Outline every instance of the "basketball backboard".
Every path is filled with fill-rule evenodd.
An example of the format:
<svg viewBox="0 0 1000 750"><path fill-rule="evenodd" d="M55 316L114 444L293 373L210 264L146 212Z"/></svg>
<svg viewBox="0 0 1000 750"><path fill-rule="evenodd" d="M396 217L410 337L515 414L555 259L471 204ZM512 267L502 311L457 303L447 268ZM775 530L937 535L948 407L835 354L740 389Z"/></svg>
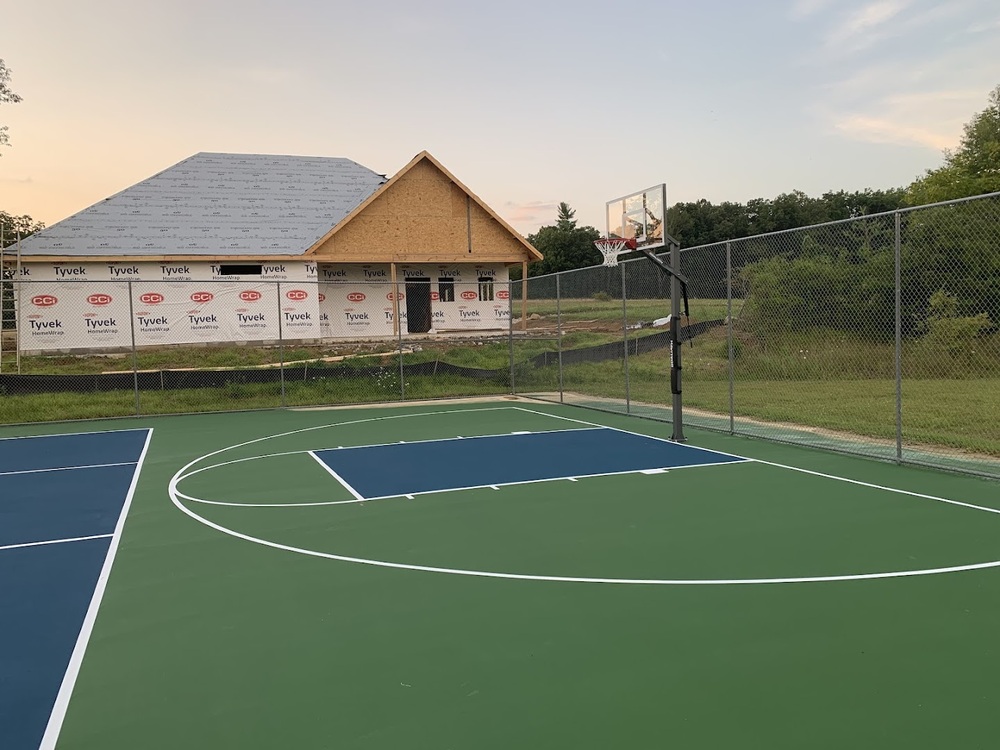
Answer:
<svg viewBox="0 0 1000 750"><path fill-rule="evenodd" d="M650 188L607 202L607 224L606 229L608 238L635 239L639 248L645 247L652 249L663 247L665 242L666 185L660 184Z"/></svg>

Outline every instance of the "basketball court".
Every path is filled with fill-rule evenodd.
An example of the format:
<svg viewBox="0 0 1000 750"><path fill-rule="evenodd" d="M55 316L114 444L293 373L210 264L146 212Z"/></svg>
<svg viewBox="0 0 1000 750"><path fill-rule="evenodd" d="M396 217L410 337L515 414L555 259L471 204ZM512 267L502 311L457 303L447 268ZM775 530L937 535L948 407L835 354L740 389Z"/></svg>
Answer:
<svg viewBox="0 0 1000 750"><path fill-rule="evenodd" d="M670 441L671 425L574 407L509 399L391 407L273 411L2 428L0 594L4 601L0 647L6 674L0 690L0 747L342 747L733 747L972 747L990 745L996 729L990 661L1000 620L1000 508L995 483L688 429L687 443Z"/></svg>

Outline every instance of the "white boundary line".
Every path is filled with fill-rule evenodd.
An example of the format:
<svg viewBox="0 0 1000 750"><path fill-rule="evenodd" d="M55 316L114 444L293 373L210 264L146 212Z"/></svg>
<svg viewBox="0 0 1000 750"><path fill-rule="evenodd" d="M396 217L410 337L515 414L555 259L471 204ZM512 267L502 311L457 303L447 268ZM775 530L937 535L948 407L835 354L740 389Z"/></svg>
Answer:
<svg viewBox="0 0 1000 750"><path fill-rule="evenodd" d="M33 547L57 544L85 541L108 538L112 537L114 534L105 534L66 538L13 544L0 546L0 551Z"/></svg>
<svg viewBox="0 0 1000 750"><path fill-rule="evenodd" d="M726 456L740 459L744 461L753 461L757 460L736 454L690 445L659 437L635 432L597 423L580 420L517 406L512 406L508 408L540 416L544 416L587 426L594 427L645 437L652 440L662 442L700 452Z"/></svg>
<svg viewBox="0 0 1000 750"><path fill-rule="evenodd" d="M17 440L41 438L52 438L78 436L86 436L102 434L129 432L141 432L146 431L151 428L127 428L116 430L99 430L87 432L71 432L33 435L0 437L0 440Z"/></svg>
<svg viewBox="0 0 1000 750"><path fill-rule="evenodd" d="M699 468L709 466L730 465L751 462L746 460L740 461L734 460L710 464L690 464L673 467L658 467L611 472L598 472L546 478L505 482L421 491L382 496L371 496L367 500L385 500L403 497L411 498L415 496L491 488L495 490L504 487L562 481L577 481L581 479L654 473L659 474L677 470Z"/></svg>
<svg viewBox="0 0 1000 750"><path fill-rule="evenodd" d="M152 437L153 429L148 427L145 443L142 450L109 546L105 561L100 572L91 601L85 616L56 698L40 745L38 750L54 750L93 629L121 539L123 530Z"/></svg>
<svg viewBox="0 0 1000 750"><path fill-rule="evenodd" d="M359 501L366 501L367 499L359 493L331 467L326 464L311 450L306 452L329 474L335 479L351 494Z"/></svg>
<svg viewBox="0 0 1000 750"><path fill-rule="evenodd" d="M703 449L696 446L688 446L697 450L708 451L713 453L741 458L745 461L762 464L819 477L884 491L905 495L968 508L996 514L1000 514L1000 509L957 501L932 495L915 492L833 475L793 466L759 459L748 458L712 449ZM595 423L583 421L557 415L549 415L559 419L586 425L599 426ZM515 406L510 407L536 414L545 413ZM629 432L618 428L607 427L607 429ZM650 436L654 439L669 442L664 439Z"/></svg>
<svg viewBox="0 0 1000 750"><path fill-rule="evenodd" d="M136 462L120 462L113 463L85 465L57 467L12 471L0 472L0 476L8 476L61 471L80 470L135 465Z"/></svg>
<svg viewBox="0 0 1000 750"><path fill-rule="evenodd" d="M175 476L178 481L209 469L264 457L300 454L308 451L293 451L270 454L270 456L252 456L203 467L187 471L199 462L228 451L274 439L331 428L367 423L424 416L440 416L459 413L463 414L494 411L508 411L513 407L507 406L493 407L439 410L409 414L398 414L327 423L265 436L222 448L199 457L185 465ZM248 507L248 504L235 504L204 500L190 497L178 492L178 496L197 502L206 504ZM353 500L305 504L298 506L347 504L360 501ZM297 507L292 504L254 504L255 507ZM331 448L322 450L335 450Z"/></svg>
<svg viewBox="0 0 1000 750"><path fill-rule="evenodd" d="M384 443L349 446L339 446L335 448L315 449L317 452L362 450L372 448L418 445L437 443L503 438L522 437L529 435L592 431L605 428L596 428L591 426L577 428L532 431L523 431L480 435L458 436L446 438L406 441L396 441Z"/></svg>
<svg viewBox="0 0 1000 750"><path fill-rule="evenodd" d="M667 585L690 586L746 585L836 582L925 576L949 573L987 569L1000 567L1000 560L970 564L935 568L854 574L796 577L718 579L641 579L539 575L450 568L402 563L341 555L287 545L248 535L220 525L198 514L181 502L177 484L186 476L185 471L200 461L231 449L245 446L250 443L242 443L215 451L193 460L176 472L169 482L168 493L174 506L193 519L223 534L274 549L325 559L369 565L378 567L475 577L567 583L613 584L622 585ZM690 446L695 449L743 459L747 463L760 463L869 487L995 513L1000 512L996 509L953 501L947 499L849 479L770 462L756 460L733 454ZM629 431L515 406L497 408L513 409L566 421L625 432ZM343 426L363 422L380 421L382 417L341 423L335 426ZM431 416L435 413L392 415L396 418ZM273 436L280 437L317 428L306 428ZM652 436L645 436L658 440L670 441ZM268 439L261 438L252 442Z"/></svg>
<svg viewBox="0 0 1000 750"><path fill-rule="evenodd" d="M274 508L314 507L350 504L360 502L401 498L414 499L413 496L488 488L496 489L500 487L557 481L577 481L581 478L587 478L633 474L661 474L676 470L717 466L748 462L748 459L728 454L734 460L699 464L688 464L665 467L653 467L614 472L592 473L477 485L401 493L392 495L365 497L360 494L337 473L315 454L322 452L336 452L341 448L325 448L321 449L282 452L246 457L198 468L185 474L181 479L212 469L243 462L292 455L308 454L354 496L354 500L319 501L295 503L244 503L210 500L196 497L177 491L179 497L192 502L227 507ZM536 434L553 434L567 432L596 431L603 428L588 427L575 430L545 430L534 433L525 431L477 436L495 438ZM449 438L436 440L375 444L376 447L465 440L473 438ZM626 434L660 440L643 434L605 428ZM352 446L349 448L363 448L371 446ZM715 452L702 449L703 452Z"/></svg>

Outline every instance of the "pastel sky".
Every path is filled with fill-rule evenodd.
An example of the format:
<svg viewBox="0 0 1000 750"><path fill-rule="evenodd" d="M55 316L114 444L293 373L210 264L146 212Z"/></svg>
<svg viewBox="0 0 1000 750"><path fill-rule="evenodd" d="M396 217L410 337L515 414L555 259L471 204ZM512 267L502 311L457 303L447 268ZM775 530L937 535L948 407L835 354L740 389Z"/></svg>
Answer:
<svg viewBox="0 0 1000 750"><path fill-rule="evenodd" d="M554 221L560 200L576 209L579 223L604 229L605 201L665 181L670 201L744 201L798 189L816 197L829 190L901 187L942 162L942 150L958 145L964 122L987 105L988 92L1000 82L1000 4L995 0L635 0L626 3L583 0L507 0L503 2L296 0L149 0L5 0L0 22L0 53L24 102L0 107L12 143L0 156L0 209L52 224L201 151L348 157L380 173L392 174L426 149L524 235Z"/></svg>

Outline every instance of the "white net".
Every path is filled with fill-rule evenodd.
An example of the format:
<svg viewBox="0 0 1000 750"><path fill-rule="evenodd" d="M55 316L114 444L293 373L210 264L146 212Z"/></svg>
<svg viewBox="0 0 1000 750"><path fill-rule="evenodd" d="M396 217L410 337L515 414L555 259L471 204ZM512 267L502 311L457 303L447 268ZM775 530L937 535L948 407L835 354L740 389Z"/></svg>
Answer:
<svg viewBox="0 0 1000 750"><path fill-rule="evenodd" d="M618 266L618 256L629 251L628 240L621 238L604 238L597 240L594 243L598 250L602 253L604 266Z"/></svg>

